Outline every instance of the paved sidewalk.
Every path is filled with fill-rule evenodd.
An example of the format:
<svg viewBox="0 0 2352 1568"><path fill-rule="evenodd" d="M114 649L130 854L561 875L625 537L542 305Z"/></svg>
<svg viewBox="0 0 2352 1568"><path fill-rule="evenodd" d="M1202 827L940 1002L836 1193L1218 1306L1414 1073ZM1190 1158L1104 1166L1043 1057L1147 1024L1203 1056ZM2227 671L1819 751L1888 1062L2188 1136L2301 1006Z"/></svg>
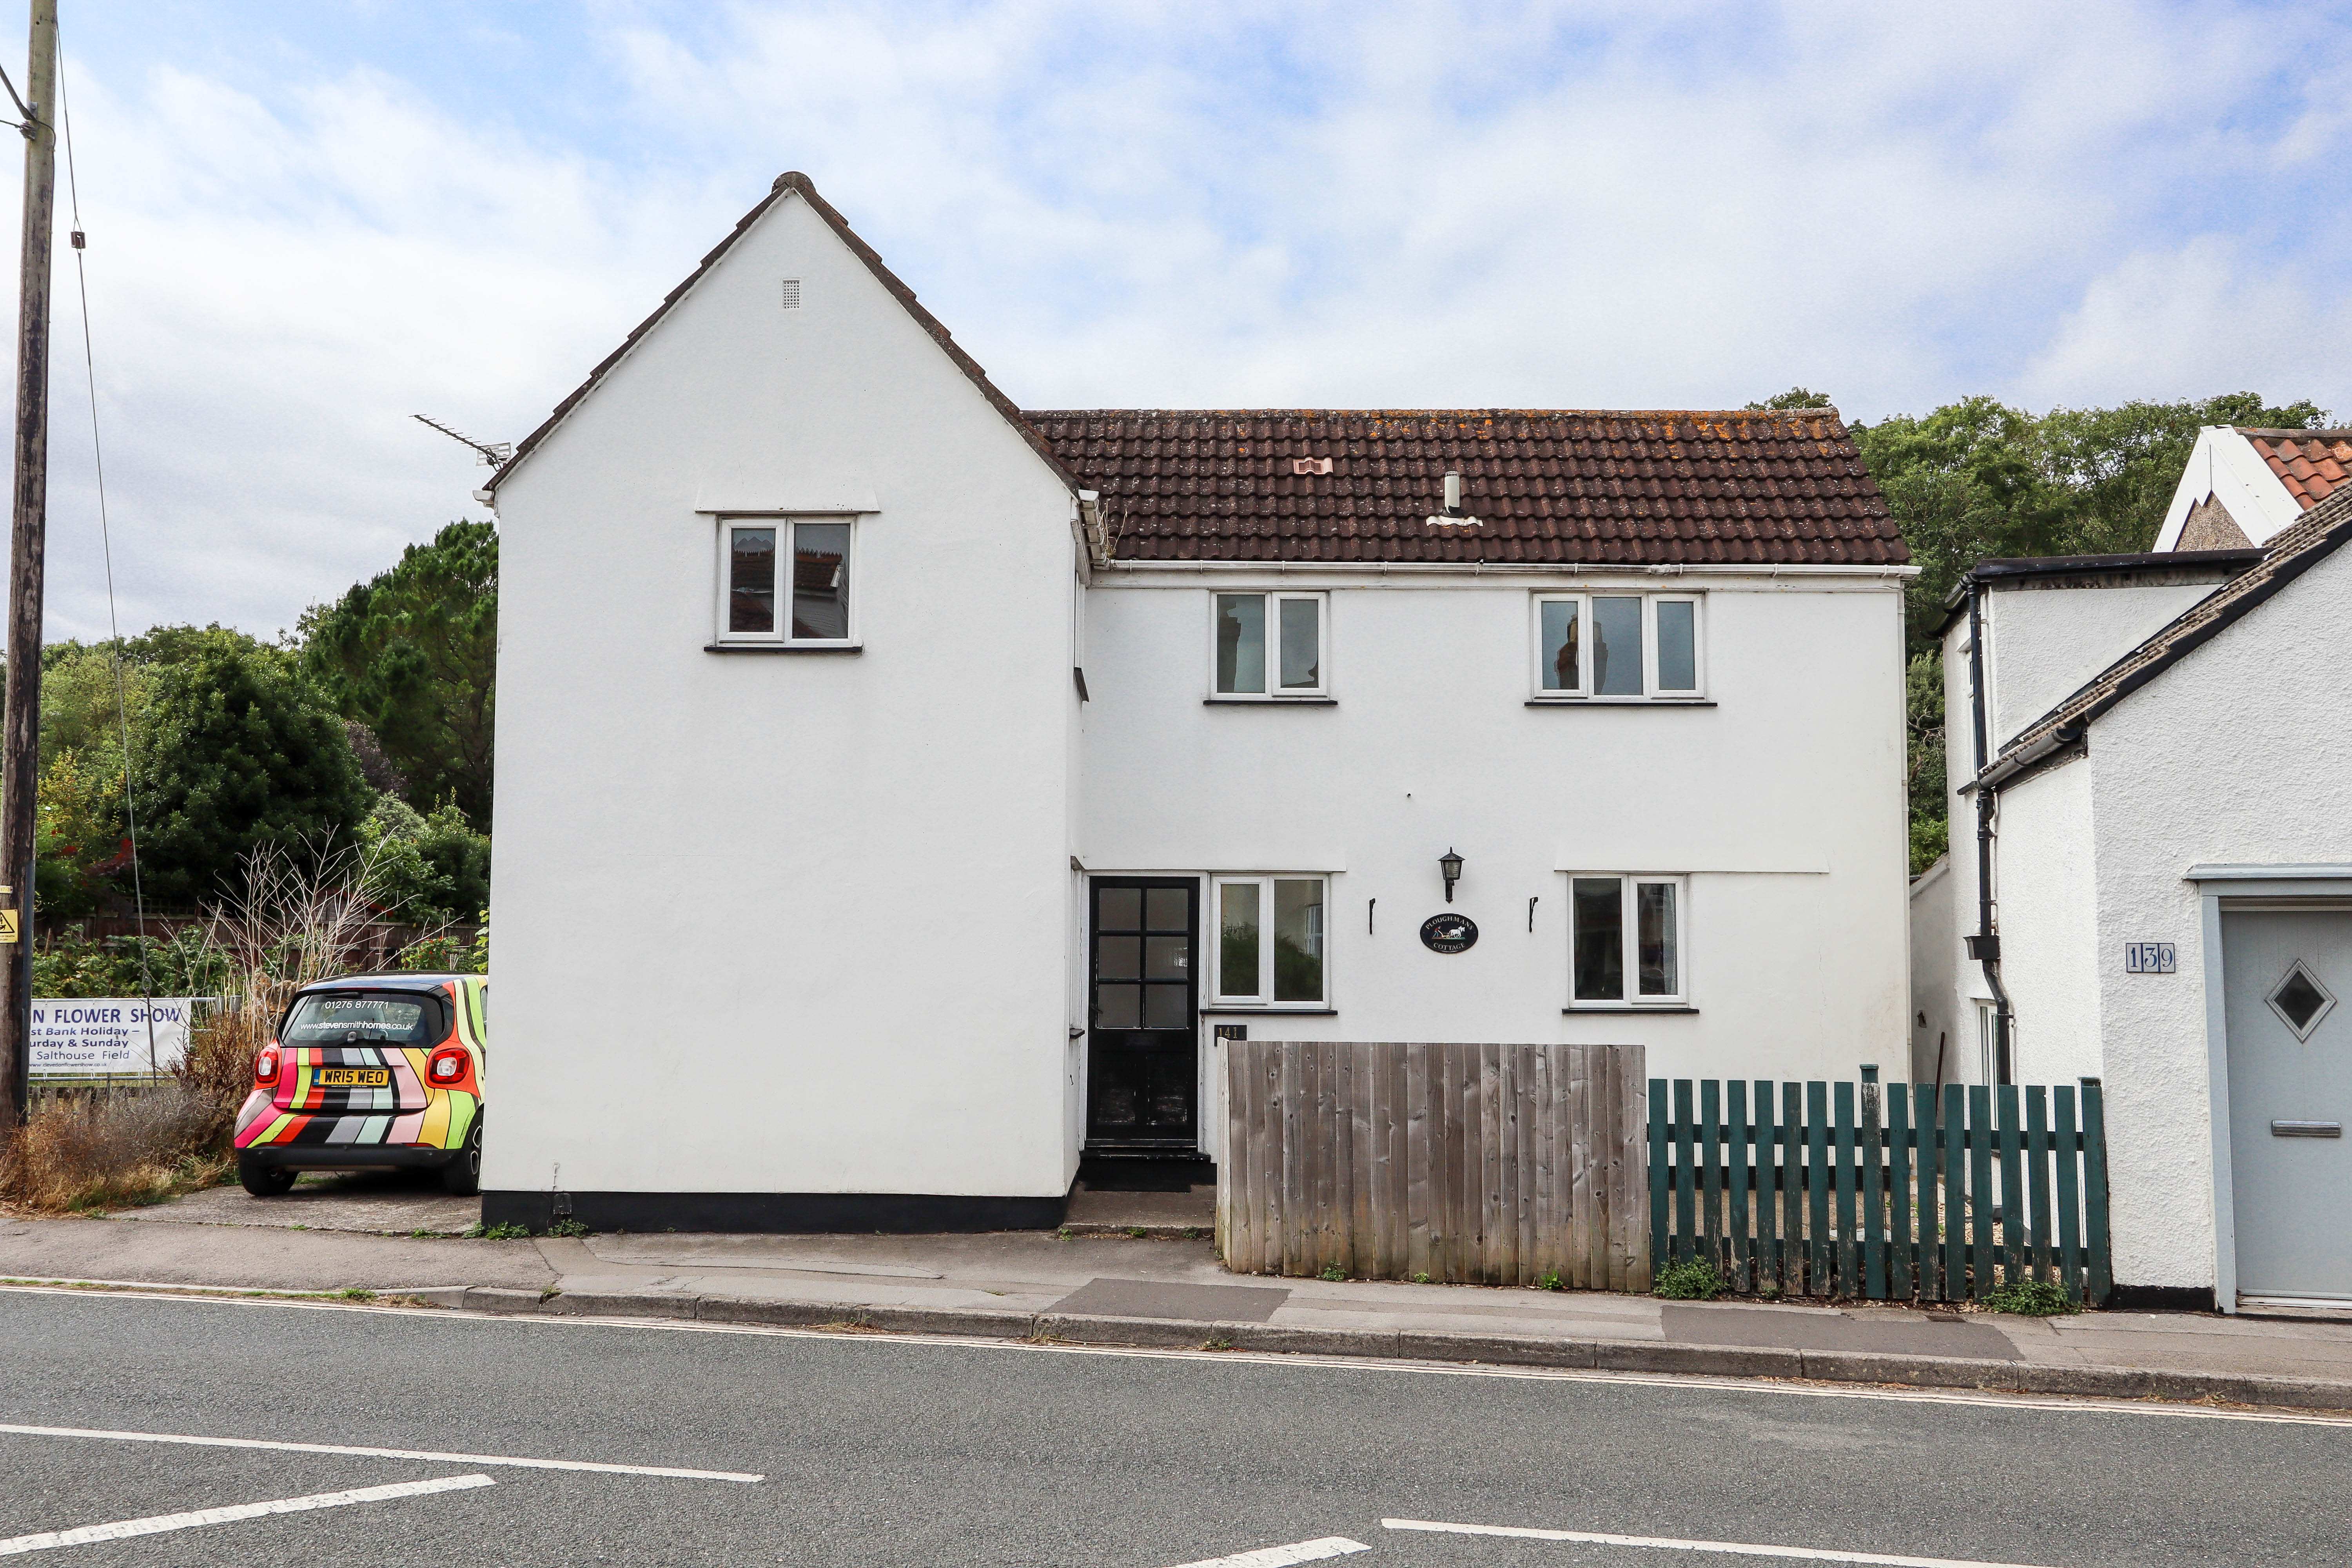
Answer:
<svg viewBox="0 0 2352 1568"><path fill-rule="evenodd" d="M617 1234L496 1241L414 1236L402 1221L447 1200L424 1191L403 1211L396 1193L329 1190L299 1207L225 1189L116 1219L0 1219L0 1277L279 1289L419 1290L453 1308L809 1325L861 1322L876 1328L1200 1347L1204 1345L1721 1374L1827 1378L2352 1409L2352 1323L2177 1313L2098 1312L2051 1319L1879 1306L1753 1302L1685 1303L1595 1293L1234 1276L1219 1266L1211 1243L1163 1220L1137 1239L1104 1216L1096 1234L1020 1232L936 1237Z"/></svg>

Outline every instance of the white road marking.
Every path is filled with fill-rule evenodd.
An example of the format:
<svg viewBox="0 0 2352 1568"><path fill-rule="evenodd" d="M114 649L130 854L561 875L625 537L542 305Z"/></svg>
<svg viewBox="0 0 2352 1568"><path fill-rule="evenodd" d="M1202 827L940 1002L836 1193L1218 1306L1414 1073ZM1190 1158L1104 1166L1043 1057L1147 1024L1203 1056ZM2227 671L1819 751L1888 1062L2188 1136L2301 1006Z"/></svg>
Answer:
<svg viewBox="0 0 2352 1568"><path fill-rule="evenodd" d="M1270 1547L1186 1564L1179 1568L1280 1568L1371 1550L1368 1545L1342 1537L1333 1537L1280 1546Z"/></svg>
<svg viewBox="0 0 2352 1568"><path fill-rule="evenodd" d="M758 1483L763 1475L675 1468L403 1449L133 1431L0 1424L0 1434L170 1444L556 1470Z"/></svg>
<svg viewBox="0 0 2352 1568"><path fill-rule="evenodd" d="M859 1344L963 1348L1073 1355L1096 1355L1374 1373L1483 1377L1782 1396L1971 1406L1983 1408L2352 1428L2352 1415L2223 1409L2178 1403L1877 1385L1851 1386L1693 1374L1631 1373L1247 1351L1204 1352L1153 1347L1039 1342L987 1336L891 1332L855 1336ZM551 1329L593 1328L842 1341L845 1335L821 1329L612 1316L464 1313L436 1316L436 1322ZM68 1287L0 1284L0 1293L65 1295L86 1300L164 1301L200 1306L377 1313L415 1317L423 1310L326 1301L88 1290ZM856 1303L841 1303L844 1312L856 1310Z"/></svg>
<svg viewBox="0 0 2352 1568"><path fill-rule="evenodd" d="M493 1486L492 1479L479 1474L386 1485L112 1522L0 1540L0 1555L18 1554L53 1548L120 1540L194 1527L415 1496Z"/></svg>
<svg viewBox="0 0 2352 1568"><path fill-rule="evenodd" d="M1887 1568L2032 1568L2032 1565L1759 1544L1610 1533L1384 1519L1381 1522L1387 1529L1590 1543L1803 1561L1878 1565Z"/></svg>

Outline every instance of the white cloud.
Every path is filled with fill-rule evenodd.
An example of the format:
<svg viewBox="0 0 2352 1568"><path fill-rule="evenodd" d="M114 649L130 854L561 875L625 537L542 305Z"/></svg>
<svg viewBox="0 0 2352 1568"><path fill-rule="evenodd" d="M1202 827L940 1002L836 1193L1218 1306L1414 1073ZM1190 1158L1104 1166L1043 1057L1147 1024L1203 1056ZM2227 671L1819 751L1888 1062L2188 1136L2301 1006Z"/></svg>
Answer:
<svg viewBox="0 0 2352 1568"><path fill-rule="evenodd" d="M213 618L274 631L464 510L480 474L463 450L405 418L422 411L492 439L527 432L787 167L803 168L1017 399L1032 404L1723 405L1803 381L1864 417L1983 391L2042 404L2256 388L2352 406L2345 374L2307 345L2333 342L2350 289L2334 171L2344 166L2352 42L2246 12L2124 4L1948 7L1374 4L1119 9L1065 0L884 6L824 3L668 10L623 3L542 12L528 47L431 48L352 66L277 47L267 80L200 54L166 68L85 54L73 83L125 624ZM50 611L54 636L104 629L68 268L61 270Z"/></svg>
<svg viewBox="0 0 2352 1568"><path fill-rule="evenodd" d="M2255 390L2283 402L2314 390L2339 397L2344 385L2337 346L2352 336L2352 305L2340 288L2317 290L2304 268L2262 265L2226 237L2205 235L2170 252L2134 254L2090 282L2078 307L2060 320L2053 342L2023 374L2022 393L2032 403L2093 404L2111 397L2119 384L2152 400L2206 395L2221 391Z"/></svg>

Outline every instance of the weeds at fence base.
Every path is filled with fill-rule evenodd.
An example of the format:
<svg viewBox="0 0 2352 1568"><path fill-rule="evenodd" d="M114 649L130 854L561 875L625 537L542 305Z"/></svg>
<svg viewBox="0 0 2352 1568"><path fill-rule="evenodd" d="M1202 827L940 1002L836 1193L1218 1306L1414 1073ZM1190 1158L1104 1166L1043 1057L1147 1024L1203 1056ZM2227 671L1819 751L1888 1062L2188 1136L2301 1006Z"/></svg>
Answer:
<svg viewBox="0 0 2352 1568"><path fill-rule="evenodd" d="M1563 1291L1566 1288L1566 1283L1561 1275L1555 1270L1544 1274L1534 1283L1537 1289L1550 1291Z"/></svg>
<svg viewBox="0 0 2352 1568"><path fill-rule="evenodd" d="M156 1092L57 1101L45 1105L11 1136L0 1156L0 1197L35 1211L89 1214L159 1203L223 1181L232 1165L219 1154L198 1152L209 1130L213 1109L202 1096L169 1082Z"/></svg>
<svg viewBox="0 0 2352 1568"><path fill-rule="evenodd" d="M1713 1264L1700 1259L1686 1259L1668 1264L1657 1273L1653 1294L1664 1299L1710 1300L1721 1296L1726 1287L1724 1278Z"/></svg>
<svg viewBox="0 0 2352 1568"><path fill-rule="evenodd" d="M1984 1298L1983 1304L1996 1311L2040 1317L2076 1313L2083 1310L2057 1282L2025 1279L2005 1280Z"/></svg>

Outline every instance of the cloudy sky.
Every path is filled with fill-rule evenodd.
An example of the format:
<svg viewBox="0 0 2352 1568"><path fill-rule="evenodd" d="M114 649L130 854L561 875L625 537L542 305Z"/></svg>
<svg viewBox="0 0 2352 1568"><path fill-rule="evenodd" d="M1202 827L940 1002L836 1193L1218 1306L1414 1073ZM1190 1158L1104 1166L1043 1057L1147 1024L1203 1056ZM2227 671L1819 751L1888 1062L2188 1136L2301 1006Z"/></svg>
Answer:
<svg viewBox="0 0 2352 1568"><path fill-rule="evenodd" d="M1801 382L1866 419L1985 391L2036 408L2251 389L2352 412L2344 342L2352 314L2352 19L2342 7L2105 4L1489 5L1121 5L1061 0L950 5L300 0L62 0L121 625L218 620L268 636L474 506L470 455L407 418L425 412L489 440L523 436L787 168L803 169L1015 399L1026 405L1733 406ZM107 616L71 254L60 247L49 609L51 637L104 635ZM0 58L21 79L22 0L0 0Z"/></svg>

